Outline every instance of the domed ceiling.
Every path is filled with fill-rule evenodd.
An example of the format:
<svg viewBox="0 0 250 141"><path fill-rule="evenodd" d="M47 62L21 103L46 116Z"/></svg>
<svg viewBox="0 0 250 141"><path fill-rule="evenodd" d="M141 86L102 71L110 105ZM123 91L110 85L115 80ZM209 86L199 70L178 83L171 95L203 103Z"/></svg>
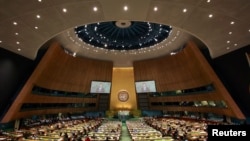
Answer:
<svg viewBox="0 0 250 141"><path fill-rule="evenodd" d="M166 39L169 35L171 31L172 28L169 26L153 23L148 22L128 21L113 21L109 22L103 22L85 25L83 26L79 26L75 28L75 31L77 35L82 41L95 47L97 47L112 50L131 50L144 48L152 46L161 42Z"/></svg>
<svg viewBox="0 0 250 141"><path fill-rule="evenodd" d="M112 61L115 67L129 67L133 66L133 61L153 58L165 55L171 55L175 54L181 50L189 39L194 38L190 35L174 27L166 25L148 22L138 21L121 21L120 20L116 21L100 22L77 26L77 27L70 29L59 35L55 39L62 43L66 53L75 57L82 57L82 56L90 58Z"/></svg>
<svg viewBox="0 0 250 141"><path fill-rule="evenodd" d="M250 0L144 0L47 0L17 0L13 1L9 0L1 0L0 5L0 47L30 59L35 59L40 48L44 46L49 41L54 40L59 41L67 53L76 57L80 56L104 60L108 60L114 62L114 67L132 67L133 61L147 59L176 53L183 47L188 40L194 39L198 41L208 48L211 57L215 58L246 46L250 44L250 27L249 23L250 19Z"/></svg>

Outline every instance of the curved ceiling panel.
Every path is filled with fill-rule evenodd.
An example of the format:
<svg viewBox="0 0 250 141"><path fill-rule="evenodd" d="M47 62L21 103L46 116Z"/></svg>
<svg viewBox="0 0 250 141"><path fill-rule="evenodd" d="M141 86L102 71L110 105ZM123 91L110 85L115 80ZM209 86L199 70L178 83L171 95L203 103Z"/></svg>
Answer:
<svg viewBox="0 0 250 141"><path fill-rule="evenodd" d="M30 1L17 0L13 1L9 0L1 0L0 5L0 47L31 59L35 59L39 49L49 41L53 39L59 40L63 47L77 56L83 56L113 61L115 66L128 66L135 60L146 59L166 55L181 48L189 38L194 38L199 39L209 50L211 57L215 58L246 46L250 44L250 27L249 23L250 15L250 0L190 0L186 1L174 0L125 0L121 1L117 0L52 0L49 1L41 0L28 0ZM106 40L102 39L100 35L96 35L92 28L92 36L101 41L94 43L90 42L90 38L85 38L81 41L75 33L75 27L84 25L99 24L97 23L113 24L110 30L121 29L116 31L109 31L103 30L102 32L113 39ZM149 36L146 36L149 31L149 26L132 28L135 21L139 23L144 23L148 22L157 24ZM172 29L167 38L167 32L158 35L161 28L160 24L165 25L169 25ZM106 46L111 46L106 50ZM143 28L146 32L140 30ZM141 37L146 39L137 38Z"/></svg>

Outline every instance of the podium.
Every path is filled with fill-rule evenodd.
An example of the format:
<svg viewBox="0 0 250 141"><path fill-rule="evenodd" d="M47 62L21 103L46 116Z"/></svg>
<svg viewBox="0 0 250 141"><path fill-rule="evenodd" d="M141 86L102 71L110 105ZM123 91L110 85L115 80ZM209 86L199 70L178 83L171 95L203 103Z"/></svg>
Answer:
<svg viewBox="0 0 250 141"><path fill-rule="evenodd" d="M129 120L130 112L129 110L128 110L119 110L118 113L118 119L122 121L123 122L125 122L128 118Z"/></svg>

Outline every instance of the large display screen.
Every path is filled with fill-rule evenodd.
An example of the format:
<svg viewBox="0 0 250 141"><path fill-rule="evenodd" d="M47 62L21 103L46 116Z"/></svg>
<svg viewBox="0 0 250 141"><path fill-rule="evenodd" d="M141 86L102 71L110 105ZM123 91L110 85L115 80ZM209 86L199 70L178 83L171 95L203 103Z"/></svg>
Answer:
<svg viewBox="0 0 250 141"><path fill-rule="evenodd" d="M152 92L156 92L156 88L155 81L154 80L150 80L148 81L141 81L135 82L136 89L136 93L145 93Z"/></svg>
<svg viewBox="0 0 250 141"><path fill-rule="evenodd" d="M99 81L91 81L91 84L90 93L104 93L109 94L111 89L111 82Z"/></svg>

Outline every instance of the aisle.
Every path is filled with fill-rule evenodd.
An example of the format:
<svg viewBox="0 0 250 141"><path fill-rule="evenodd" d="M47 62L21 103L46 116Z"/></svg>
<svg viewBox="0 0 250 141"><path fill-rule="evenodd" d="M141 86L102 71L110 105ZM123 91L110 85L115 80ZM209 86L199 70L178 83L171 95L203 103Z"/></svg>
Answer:
<svg viewBox="0 0 250 141"><path fill-rule="evenodd" d="M126 125L127 124L123 122L122 125L122 130L121 137L119 141L132 141L132 140L127 129Z"/></svg>

